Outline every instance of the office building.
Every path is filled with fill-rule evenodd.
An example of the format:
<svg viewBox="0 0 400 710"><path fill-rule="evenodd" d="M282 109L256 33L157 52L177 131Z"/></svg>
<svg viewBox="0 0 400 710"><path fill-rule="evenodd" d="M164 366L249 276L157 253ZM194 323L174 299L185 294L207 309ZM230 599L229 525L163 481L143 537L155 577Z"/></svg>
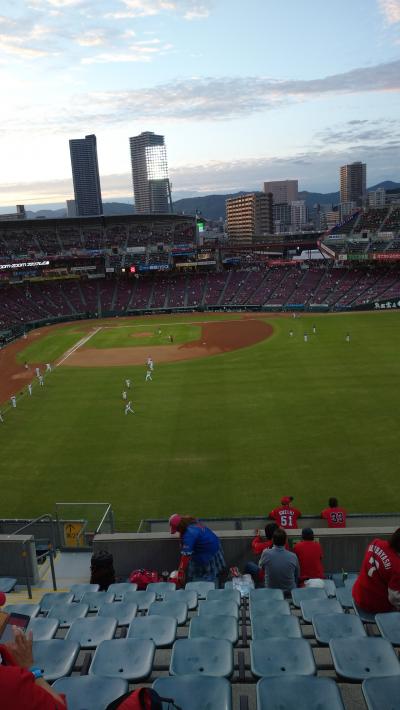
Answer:
<svg viewBox="0 0 400 710"><path fill-rule="evenodd" d="M67 217L70 218L75 217L77 216L76 211L76 205L75 200L71 199L67 200L66 201Z"/></svg>
<svg viewBox="0 0 400 710"><path fill-rule="evenodd" d="M273 213L274 233L283 233L289 231L289 227L291 223L291 208L289 204L285 203L273 203Z"/></svg>
<svg viewBox="0 0 400 710"><path fill-rule="evenodd" d="M281 180L279 181L272 181L264 182L264 191L266 194L271 193L273 197L273 204L289 204L290 202L298 200L298 180Z"/></svg>
<svg viewBox="0 0 400 710"><path fill-rule="evenodd" d="M237 243L250 243L273 233L272 194L258 193L252 193L232 198L226 199L226 209L227 231L229 239Z"/></svg>
<svg viewBox="0 0 400 710"><path fill-rule="evenodd" d="M16 211L15 213L11 213L1 214L0 217L0 221L10 221L21 220L26 219L25 205L16 205Z"/></svg>
<svg viewBox="0 0 400 710"><path fill-rule="evenodd" d="M100 183L97 152L96 135L88 135L83 139L74 139L69 141L73 181L76 209L76 216L93 216L102 214L102 203Z"/></svg>
<svg viewBox="0 0 400 710"><path fill-rule="evenodd" d="M368 206L372 208L378 208L386 206L386 190L383 188L379 188L374 191L370 191L368 194Z"/></svg>
<svg viewBox="0 0 400 710"><path fill-rule="evenodd" d="M172 212L171 192L168 171L166 149L163 136L150 132L145 132L137 136L129 138L130 147L132 174L135 208L135 212L139 214L148 213L167 213Z"/></svg>
<svg viewBox="0 0 400 710"><path fill-rule="evenodd" d="M361 162L354 162L354 163L342 166L340 169L340 202L343 203L355 202L359 206L365 202L366 196L366 164Z"/></svg>
<svg viewBox="0 0 400 710"><path fill-rule="evenodd" d="M304 200L295 200L290 203L291 217L291 227L292 231L301 231L303 227L307 224L308 218L308 213L306 204Z"/></svg>

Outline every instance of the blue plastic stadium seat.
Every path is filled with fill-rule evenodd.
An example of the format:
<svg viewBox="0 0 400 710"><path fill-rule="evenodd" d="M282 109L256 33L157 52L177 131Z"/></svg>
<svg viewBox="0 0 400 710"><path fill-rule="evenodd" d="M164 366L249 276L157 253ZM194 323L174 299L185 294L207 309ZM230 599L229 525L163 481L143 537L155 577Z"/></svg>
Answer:
<svg viewBox="0 0 400 710"><path fill-rule="evenodd" d="M170 670L170 675L200 674L223 677L230 677L233 672L233 647L231 643L224 639L214 639L196 638L194 639L183 639L177 640L174 644L171 657Z"/></svg>
<svg viewBox="0 0 400 710"><path fill-rule="evenodd" d="M328 645L331 640L337 638L349 638L366 637L365 627L358 616L354 614L347 614L339 613L327 614L325 613L321 614L317 613L312 616L312 622L314 629L316 640L321 644Z"/></svg>
<svg viewBox="0 0 400 710"><path fill-rule="evenodd" d="M17 583L17 579L16 578L6 577L0 577L0 592L8 593L12 591Z"/></svg>
<svg viewBox="0 0 400 710"><path fill-rule="evenodd" d="M355 582L358 577L358 574L352 573L350 575L349 573L347 577L344 581L344 586L350 588L350 590L353 586Z"/></svg>
<svg viewBox="0 0 400 710"><path fill-rule="evenodd" d="M108 591L114 593L115 597L115 601L120 601L123 597L126 592L135 591L137 590L137 584L128 582L122 582L118 583L114 583L108 586Z"/></svg>
<svg viewBox="0 0 400 710"><path fill-rule="evenodd" d="M284 595L283 591L278 589L264 588L260 588L251 590L249 596L250 602L257 601L284 601Z"/></svg>
<svg viewBox="0 0 400 710"><path fill-rule="evenodd" d="M133 620L129 627L127 637L139 639L148 639L153 640L157 648L167 647L171 646L176 639L177 621L175 617L161 616L149 616L139 617Z"/></svg>
<svg viewBox="0 0 400 710"><path fill-rule="evenodd" d="M293 638L286 639L278 638L270 638L268 639L252 641L250 645L251 671L257 677L264 677L296 675L313 675L317 672L314 659L310 644L305 639Z"/></svg>
<svg viewBox="0 0 400 710"><path fill-rule="evenodd" d="M289 615L266 616L261 615L252 617L252 640L261 640L271 638L301 638L302 636L299 621L297 617Z"/></svg>
<svg viewBox="0 0 400 710"><path fill-rule="evenodd" d="M388 613L378 613L375 617L375 621L383 638L384 638L394 645L400 645L400 612L390 612Z"/></svg>
<svg viewBox="0 0 400 710"><path fill-rule="evenodd" d="M58 620L53 618L42 618L44 617L36 618L32 617L30 621L27 628L27 632L32 631L34 641L38 641L47 640L53 639L56 633L59 626Z"/></svg>
<svg viewBox="0 0 400 710"><path fill-rule="evenodd" d="M306 623L311 623L314 614L321 614L325 613L330 614L338 614L343 613L343 609L339 602L335 599L325 598L327 599L312 599L301 601L300 605L302 617Z"/></svg>
<svg viewBox="0 0 400 710"><path fill-rule="evenodd" d="M54 605L60 602L65 603L72 603L74 595L70 592L56 592L52 593L47 593L43 595L40 601L39 605L42 612L46 612L50 610Z"/></svg>
<svg viewBox="0 0 400 710"><path fill-rule="evenodd" d="M353 600L351 588L342 586L344 587L337 588L336 593L336 598L345 609L353 609Z"/></svg>
<svg viewBox="0 0 400 710"><path fill-rule="evenodd" d="M31 618L36 617L39 612L40 608L40 604L18 603L16 604L9 604L4 607L3 611L10 613L15 613L27 615L31 617Z"/></svg>
<svg viewBox="0 0 400 710"><path fill-rule="evenodd" d="M173 698L176 703L183 710L232 710L232 694L230 682L226 678L222 678L203 675L196 675L190 674L186 675L159 678L154 682L152 687L163 697ZM167 705L163 704L163 709L167 709Z"/></svg>
<svg viewBox="0 0 400 710"><path fill-rule="evenodd" d="M356 613L361 619L364 623L375 623L375 614L364 610L356 604L356 603L353 599L353 607Z"/></svg>
<svg viewBox="0 0 400 710"><path fill-rule="evenodd" d="M178 625L186 624L188 609L186 602L180 601L157 601L150 605L148 612L149 615L167 616L176 618Z"/></svg>
<svg viewBox="0 0 400 710"><path fill-rule="evenodd" d="M44 674L45 680L50 681L69 675L73 667L79 652L79 644L75 642L58 639L53 639L33 642L33 655L35 666L41 668Z"/></svg>
<svg viewBox="0 0 400 710"><path fill-rule="evenodd" d="M70 590L74 595L74 601L81 601L83 595L87 592L95 592L99 591L99 584L83 583L81 584L75 584L71 585Z"/></svg>
<svg viewBox="0 0 400 710"><path fill-rule="evenodd" d="M118 626L125 626L130 624L137 614L138 607L136 603L123 601L121 602L117 602L110 604L105 604L101 606L98 613L98 617L104 617L116 619Z"/></svg>
<svg viewBox="0 0 400 710"><path fill-rule="evenodd" d="M334 581L329 579L324 579L324 583L326 594L327 592L328 597L335 597L336 595L336 586Z"/></svg>
<svg viewBox="0 0 400 710"><path fill-rule="evenodd" d="M81 597L81 602L89 605L89 611L91 612L98 611L103 604L113 602L114 598L114 594L111 592L87 592Z"/></svg>
<svg viewBox="0 0 400 710"><path fill-rule="evenodd" d="M377 637L366 637L368 638L345 639L334 639L330 641L329 646L336 672L341 677L351 681L360 681L370 677L375 677L396 675L400 675L400 664L396 655L390 643L384 639Z"/></svg>
<svg viewBox="0 0 400 710"><path fill-rule="evenodd" d="M130 591L123 594L123 601L137 604L139 611L147 611L151 604L156 601L156 595L154 592L150 592L142 590L132 592Z"/></svg>
<svg viewBox="0 0 400 710"><path fill-rule="evenodd" d="M105 710L109 704L126 693L129 687L127 681L119 678L102 678L94 676L75 676L58 679L52 686L56 692L65 694L67 701L68 710Z"/></svg>
<svg viewBox="0 0 400 710"><path fill-rule="evenodd" d="M299 588L293 589L291 593L292 599L294 605L299 608L302 601L313 599L327 599L327 594L325 589L321 588L307 587Z"/></svg>
<svg viewBox="0 0 400 710"><path fill-rule="evenodd" d="M206 581L198 581L196 582L189 582L185 585L185 589L195 590L198 594L199 599L206 599L208 591L215 588L215 583Z"/></svg>
<svg viewBox="0 0 400 710"><path fill-rule="evenodd" d="M400 688L400 676L393 676L391 677L380 677L368 678L362 682L362 690L368 710L396 710L399 708Z"/></svg>
<svg viewBox="0 0 400 710"><path fill-rule="evenodd" d="M282 677L272 678L263 678L257 682L257 710L344 710L344 705L337 685L333 679L323 677L301 676L288 676L283 679Z"/></svg>
<svg viewBox="0 0 400 710"><path fill-rule="evenodd" d="M205 615L217 616L222 615L234 616L235 618L239 618L239 608L235 601L214 600L210 601L206 600L207 601L200 601L198 613L200 616Z"/></svg>
<svg viewBox="0 0 400 710"><path fill-rule="evenodd" d="M250 603L250 618L252 619L258 616L271 616L290 615L290 610L289 603L286 601L284 601L252 600Z"/></svg>
<svg viewBox="0 0 400 710"><path fill-rule="evenodd" d="M161 598L166 591L170 591L171 592L176 591L176 584L169 582L154 582L147 585L146 591L154 592L157 598Z"/></svg>
<svg viewBox="0 0 400 710"><path fill-rule="evenodd" d="M198 596L195 590L180 589L173 592L168 591L163 594L164 601L184 601L187 605L189 610L197 609L198 600Z"/></svg>
<svg viewBox="0 0 400 710"><path fill-rule="evenodd" d="M95 653L88 674L106 677L122 678L131 682L136 682L147 679L151 672L156 647L152 640L143 639L126 638L124 639L119 639L103 641L97 648Z"/></svg>
<svg viewBox="0 0 400 710"><path fill-rule="evenodd" d="M66 603L60 602L51 607L48 613L48 617L57 619L61 627L70 626L73 621L78 618L82 618L86 616L89 610L88 604L80 603Z"/></svg>
<svg viewBox="0 0 400 710"><path fill-rule="evenodd" d="M189 638L200 638L225 639L229 641L233 644L236 644L238 640L238 620L233 616L224 615L214 616L203 615L201 616L193 617L190 622L189 633Z"/></svg>
<svg viewBox="0 0 400 710"><path fill-rule="evenodd" d="M116 619L110 618L101 618L97 617L92 617L76 619L72 624L66 636L66 639L79 643L80 647L86 649L95 649L102 641L113 639L117 625Z"/></svg>
<svg viewBox="0 0 400 710"><path fill-rule="evenodd" d="M206 597L207 601L219 600L226 601L234 601L240 607L241 601L241 596L239 590L235 589L213 589L208 592Z"/></svg>

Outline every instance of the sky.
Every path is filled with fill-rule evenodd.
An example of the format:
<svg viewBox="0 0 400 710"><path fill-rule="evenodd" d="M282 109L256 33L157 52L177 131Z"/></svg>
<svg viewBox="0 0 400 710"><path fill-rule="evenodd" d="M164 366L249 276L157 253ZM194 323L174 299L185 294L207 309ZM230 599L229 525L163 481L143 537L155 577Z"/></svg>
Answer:
<svg viewBox="0 0 400 710"><path fill-rule="evenodd" d="M367 183L371 185L385 179L400 180L400 0L191 0L0 0L0 209L19 203L30 205L58 203L73 197L68 139L96 133L103 200L132 198L129 137L148 130L165 135L173 197L261 189L263 180L297 178L301 189L325 192L337 190L339 165L361 159L367 163Z"/></svg>

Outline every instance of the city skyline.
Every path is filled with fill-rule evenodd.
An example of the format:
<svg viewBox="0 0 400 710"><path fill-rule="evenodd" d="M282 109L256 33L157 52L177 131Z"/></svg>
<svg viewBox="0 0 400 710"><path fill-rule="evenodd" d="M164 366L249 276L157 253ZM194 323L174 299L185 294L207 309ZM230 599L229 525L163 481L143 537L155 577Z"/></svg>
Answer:
<svg viewBox="0 0 400 710"><path fill-rule="evenodd" d="M131 197L129 137L149 130L166 137L173 196L234 192L241 189L260 190L266 180L299 179L299 188L327 192L339 189L339 166L357 161L368 163L369 185L385 179L400 180L400 132L397 117L400 107L400 0L335 0L323 6L316 0L289 0L284 6L260 0L238 5L219 0L74 0L4 0L0 22L0 77L6 101L2 101L0 141L0 207L22 203L33 204L62 202L74 196L69 163L68 138L96 133L104 201Z"/></svg>

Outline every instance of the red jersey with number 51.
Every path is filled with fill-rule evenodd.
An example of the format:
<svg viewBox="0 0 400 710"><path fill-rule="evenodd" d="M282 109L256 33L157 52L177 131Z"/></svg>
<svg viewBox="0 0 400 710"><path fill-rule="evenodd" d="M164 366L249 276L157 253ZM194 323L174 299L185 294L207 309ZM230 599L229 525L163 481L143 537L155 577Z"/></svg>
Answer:
<svg viewBox="0 0 400 710"><path fill-rule="evenodd" d="M368 547L363 561L359 575L352 589L352 594L355 601L361 608L372 613L395 611L394 607L390 603L388 597L388 588L400 594L400 557L390 546L387 540L374 539Z"/></svg>
<svg viewBox="0 0 400 710"><path fill-rule="evenodd" d="M329 528L342 528L346 527L346 509L339 507L330 507L325 509L321 513L321 517L327 521Z"/></svg>
<svg viewBox="0 0 400 710"><path fill-rule="evenodd" d="M292 529L298 527L297 521L300 516L301 518L301 513L298 509L286 506L282 506L276 508L272 510L269 516L271 518L278 524L280 528L287 529Z"/></svg>

